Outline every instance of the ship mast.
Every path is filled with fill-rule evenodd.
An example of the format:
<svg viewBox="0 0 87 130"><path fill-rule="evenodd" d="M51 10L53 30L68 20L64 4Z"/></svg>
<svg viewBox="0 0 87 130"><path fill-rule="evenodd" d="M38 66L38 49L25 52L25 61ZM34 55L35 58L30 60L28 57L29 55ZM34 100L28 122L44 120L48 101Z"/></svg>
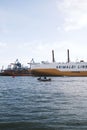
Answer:
<svg viewBox="0 0 87 130"><path fill-rule="evenodd" d="M67 60L68 64L70 61L69 50L68 48L67 50Z"/></svg>
<svg viewBox="0 0 87 130"><path fill-rule="evenodd" d="M54 50L52 50L52 62L55 62L54 54Z"/></svg>

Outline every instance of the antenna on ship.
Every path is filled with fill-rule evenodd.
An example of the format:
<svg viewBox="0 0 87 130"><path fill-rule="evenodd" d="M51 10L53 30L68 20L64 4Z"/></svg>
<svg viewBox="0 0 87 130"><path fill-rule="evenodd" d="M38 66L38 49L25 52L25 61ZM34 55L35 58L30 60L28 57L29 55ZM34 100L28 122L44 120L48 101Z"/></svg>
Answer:
<svg viewBox="0 0 87 130"><path fill-rule="evenodd" d="M55 62L54 54L54 50L52 50L52 62Z"/></svg>
<svg viewBox="0 0 87 130"><path fill-rule="evenodd" d="M68 48L67 50L67 60L68 64L70 61L69 50Z"/></svg>

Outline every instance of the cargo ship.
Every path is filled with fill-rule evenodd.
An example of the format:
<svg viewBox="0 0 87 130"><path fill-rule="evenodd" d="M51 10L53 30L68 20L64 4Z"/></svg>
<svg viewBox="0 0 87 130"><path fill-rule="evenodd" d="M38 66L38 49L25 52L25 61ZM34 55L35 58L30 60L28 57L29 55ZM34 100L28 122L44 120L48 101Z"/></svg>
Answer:
<svg viewBox="0 0 87 130"><path fill-rule="evenodd" d="M33 75L36 76L87 76L87 62L85 62L82 60L78 62L71 62L70 59L69 53L69 49L67 49L67 61L63 63L61 62L55 62L54 54L54 50L52 50L52 62L45 62L34 64L34 62L31 66L31 70Z"/></svg>
<svg viewBox="0 0 87 130"><path fill-rule="evenodd" d="M14 62L16 63L12 63L9 65L8 66L6 69L1 69L0 76L31 76L31 71L30 67L24 67L18 60L18 59Z"/></svg>

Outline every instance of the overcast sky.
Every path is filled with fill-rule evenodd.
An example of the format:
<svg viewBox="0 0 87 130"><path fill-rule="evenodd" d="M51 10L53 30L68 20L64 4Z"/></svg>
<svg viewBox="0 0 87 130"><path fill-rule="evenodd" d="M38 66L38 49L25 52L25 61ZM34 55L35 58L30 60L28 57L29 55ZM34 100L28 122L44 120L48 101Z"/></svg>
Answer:
<svg viewBox="0 0 87 130"><path fill-rule="evenodd" d="M0 0L0 67L2 67L2 65L6 66L11 63L14 62L17 58L21 62L26 65L33 57L36 62L47 61L52 61L52 56L51 52L53 48L55 55L55 60L58 62L63 62L67 60L67 49L71 50L70 51L70 57L71 61L82 60L83 58L86 62L87 60L87 0Z"/></svg>

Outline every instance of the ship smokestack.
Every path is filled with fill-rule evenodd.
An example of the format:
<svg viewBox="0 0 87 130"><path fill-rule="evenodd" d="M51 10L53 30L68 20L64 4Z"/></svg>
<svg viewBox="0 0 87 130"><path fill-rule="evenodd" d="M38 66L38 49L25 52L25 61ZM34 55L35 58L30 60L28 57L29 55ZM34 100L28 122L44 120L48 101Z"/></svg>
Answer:
<svg viewBox="0 0 87 130"><path fill-rule="evenodd" d="M52 50L52 62L55 62L54 54L54 50Z"/></svg>
<svg viewBox="0 0 87 130"><path fill-rule="evenodd" d="M69 49L67 49L67 62L70 62L69 51Z"/></svg>

